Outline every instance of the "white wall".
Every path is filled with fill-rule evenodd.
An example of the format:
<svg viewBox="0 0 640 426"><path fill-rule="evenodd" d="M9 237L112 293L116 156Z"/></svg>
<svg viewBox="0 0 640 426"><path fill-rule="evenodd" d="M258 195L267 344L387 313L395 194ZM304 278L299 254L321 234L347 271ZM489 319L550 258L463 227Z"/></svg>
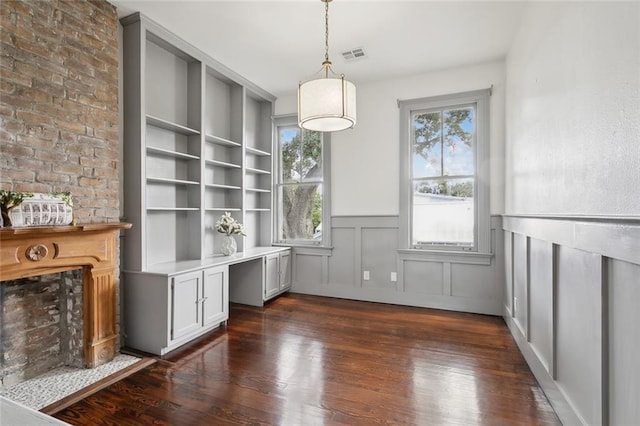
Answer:
<svg viewBox="0 0 640 426"><path fill-rule="evenodd" d="M636 327L640 302L640 122L640 2L533 2L528 5L506 61L506 130L505 213L503 224L505 243L505 320L540 384L564 424L636 424L640 414L640 359L637 355L640 337ZM508 214L534 216L515 217ZM558 220L547 216L560 215Z"/></svg>
<svg viewBox="0 0 640 426"><path fill-rule="evenodd" d="M357 87L357 123L354 129L332 134L332 216L346 216L399 215L399 111L396 100L411 99L488 88L493 84L494 88L491 100L491 213L502 213L504 209L503 195L504 189L504 63L500 61L414 76L367 83L354 82ZM276 115L296 113L295 95L277 99L275 109Z"/></svg>
<svg viewBox="0 0 640 426"><path fill-rule="evenodd" d="M614 215L640 216L640 197L636 196L640 183L640 2L614 3L568 2L559 4L538 2L529 4L507 58L506 129L507 149L505 211L514 214Z"/></svg>

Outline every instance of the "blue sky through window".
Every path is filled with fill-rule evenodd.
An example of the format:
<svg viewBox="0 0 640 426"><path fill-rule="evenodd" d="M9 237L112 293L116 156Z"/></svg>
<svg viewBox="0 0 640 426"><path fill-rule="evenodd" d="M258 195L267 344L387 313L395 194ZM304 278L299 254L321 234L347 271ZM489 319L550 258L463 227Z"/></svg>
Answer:
<svg viewBox="0 0 640 426"><path fill-rule="evenodd" d="M463 108L470 110L469 117L461 123L461 128L472 136L472 142L470 147L461 140L453 135L449 135L449 130L446 124L447 118L448 110L443 111L444 124L441 130L444 136L444 145L441 141L434 144L427 152L427 160L421 155L413 153L413 178L464 175L473 175L475 170L474 163L473 141L474 131L474 113L473 108ZM414 119L413 125L415 129L418 124Z"/></svg>

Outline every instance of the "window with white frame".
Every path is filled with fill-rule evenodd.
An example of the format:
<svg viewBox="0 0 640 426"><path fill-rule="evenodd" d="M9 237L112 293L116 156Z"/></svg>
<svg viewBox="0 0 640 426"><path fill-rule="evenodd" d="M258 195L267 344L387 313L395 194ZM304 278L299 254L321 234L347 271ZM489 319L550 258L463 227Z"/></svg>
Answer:
<svg viewBox="0 0 640 426"><path fill-rule="evenodd" d="M287 116L275 118L278 158L276 189L276 242L295 244L326 244L327 236L323 234L323 228L328 222L328 186L325 181L328 172L327 135L319 132L305 130L298 127L296 117Z"/></svg>
<svg viewBox="0 0 640 426"><path fill-rule="evenodd" d="M401 117L401 199L402 233L408 249L471 251L489 252L489 212L488 163L489 89L446 96L400 101Z"/></svg>

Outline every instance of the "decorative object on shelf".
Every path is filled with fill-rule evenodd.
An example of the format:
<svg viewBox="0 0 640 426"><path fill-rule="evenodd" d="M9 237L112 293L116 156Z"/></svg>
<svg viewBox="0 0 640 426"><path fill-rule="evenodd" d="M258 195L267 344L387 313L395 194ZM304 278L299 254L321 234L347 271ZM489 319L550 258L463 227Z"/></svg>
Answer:
<svg viewBox="0 0 640 426"><path fill-rule="evenodd" d="M221 253L226 256L229 256L237 252L237 243L235 239L232 235L225 235L223 238L221 246Z"/></svg>
<svg viewBox="0 0 640 426"><path fill-rule="evenodd" d="M241 235L246 236L243 225L235 220L237 219L232 217L230 212L225 212L216 223L216 230L220 233L225 234L221 246L221 252L227 256L234 254L237 250L237 243L233 235Z"/></svg>
<svg viewBox="0 0 640 426"><path fill-rule="evenodd" d="M353 83L345 79L344 74L337 75L333 70L329 58L328 34L329 30L328 21L328 9L330 0L321 0L325 5L325 59L322 64L319 78L299 83L298 92L298 118L299 126L307 130L329 132L342 130L353 127L356 122L356 89Z"/></svg>
<svg viewBox="0 0 640 426"><path fill-rule="evenodd" d="M3 227L59 226L72 224L73 220L72 205L72 199L69 192L57 193L39 193L19 192L0 190L0 207Z"/></svg>

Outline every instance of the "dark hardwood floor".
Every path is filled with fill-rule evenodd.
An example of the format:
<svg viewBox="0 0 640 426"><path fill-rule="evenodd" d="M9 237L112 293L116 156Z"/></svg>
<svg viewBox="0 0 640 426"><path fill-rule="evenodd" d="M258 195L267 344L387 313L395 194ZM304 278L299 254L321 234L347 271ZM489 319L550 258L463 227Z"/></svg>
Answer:
<svg viewBox="0 0 640 426"><path fill-rule="evenodd" d="M281 297L261 308L232 304L228 325L178 353L169 356L55 414L57 418L73 424L110 425L209 425L232 424L317 425L350 424L439 425L483 425L561 424L517 348L502 319L495 317L290 294Z"/></svg>

